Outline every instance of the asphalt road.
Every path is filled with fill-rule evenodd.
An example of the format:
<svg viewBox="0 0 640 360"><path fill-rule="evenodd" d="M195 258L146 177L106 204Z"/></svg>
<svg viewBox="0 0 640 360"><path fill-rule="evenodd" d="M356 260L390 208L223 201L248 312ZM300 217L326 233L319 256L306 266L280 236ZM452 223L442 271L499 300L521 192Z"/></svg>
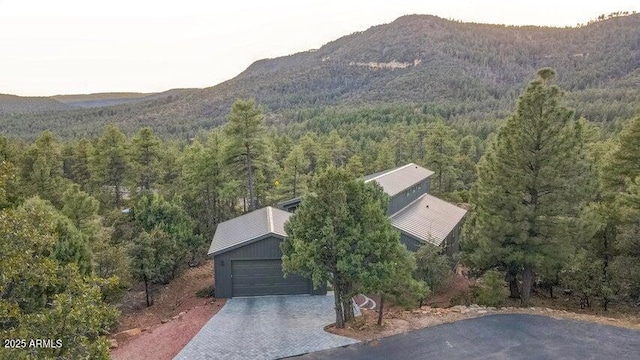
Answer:
<svg viewBox="0 0 640 360"><path fill-rule="evenodd" d="M298 358L307 360L312 359L365 359L369 360L466 359L586 359L636 360L640 359L640 331L631 330L592 323L552 318L543 316L516 314L499 314L440 325L390 337L368 344L361 343L344 347L307 354Z"/></svg>

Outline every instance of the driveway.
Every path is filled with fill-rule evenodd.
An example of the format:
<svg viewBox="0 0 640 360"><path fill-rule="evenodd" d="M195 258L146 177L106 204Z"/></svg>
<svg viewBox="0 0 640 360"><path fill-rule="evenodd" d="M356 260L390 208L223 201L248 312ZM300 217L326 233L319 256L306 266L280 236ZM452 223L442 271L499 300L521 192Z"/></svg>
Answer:
<svg viewBox="0 0 640 360"><path fill-rule="evenodd" d="M331 334L324 331L325 326L335 322L335 312L333 308L333 296L318 296L301 295L297 296L276 296L233 298L228 300L223 308L209 320L206 324L175 358L182 360L215 359L275 359L343 346L356 343L356 340Z"/></svg>
<svg viewBox="0 0 640 360"><path fill-rule="evenodd" d="M306 360L313 359L399 359L528 359L596 359L635 360L640 359L640 331L632 330L597 324L532 315L514 314L500 314L471 319L414 331L386 338L367 344L357 344L342 348L313 353L299 357Z"/></svg>

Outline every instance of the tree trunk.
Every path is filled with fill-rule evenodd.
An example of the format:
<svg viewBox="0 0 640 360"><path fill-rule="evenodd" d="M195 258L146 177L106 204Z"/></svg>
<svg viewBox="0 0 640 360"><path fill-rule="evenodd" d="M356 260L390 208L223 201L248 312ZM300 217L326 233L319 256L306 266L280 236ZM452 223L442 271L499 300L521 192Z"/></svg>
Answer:
<svg viewBox="0 0 640 360"><path fill-rule="evenodd" d="M383 315L384 307L384 296L382 293L380 296L380 305L379 312L378 316L377 325L381 326L382 324Z"/></svg>
<svg viewBox="0 0 640 360"><path fill-rule="evenodd" d="M246 145L247 167L248 173L249 195L249 202L251 211L256 211L256 205L254 193L254 176L253 169L252 160L250 152L250 149L248 145Z"/></svg>
<svg viewBox="0 0 640 360"><path fill-rule="evenodd" d="M520 298L520 293L519 293L517 277L515 273L509 272L508 271L506 278L507 283L508 281L510 293L510 298L516 299Z"/></svg>
<svg viewBox="0 0 640 360"><path fill-rule="evenodd" d="M121 201L120 194L120 188L119 183L116 183L114 187L115 191L115 202L116 208L120 208Z"/></svg>
<svg viewBox="0 0 640 360"><path fill-rule="evenodd" d="M333 286L334 290L334 307L336 314L336 327L339 328L344 328L344 318L342 308L342 303L340 299L341 297L341 292L338 286L334 282Z"/></svg>
<svg viewBox="0 0 640 360"><path fill-rule="evenodd" d="M145 288L146 302L146 306L149 307L152 305L152 301L150 296L148 284L148 279L146 275L143 275L143 277Z"/></svg>
<svg viewBox="0 0 640 360"><path fill-rule="evenodd" d="M293 197L294 199L297 195L297 170L294 169L293 186Z"/></svg>
<svg viewBox="0 0 640 360"><path fill-rule="evenodd" d="M524 266L522 286L521 293L521 302L524 306L529 304L531 290L534 280L534 275L532 265L528 264Z"/></svg>
<svg viewBox="0 0 640 360"><path fill-rule="evenodd" d="M353 298L349 297L348 298L343 300L343 314L345 323L353 320L354 318L354 313L353 308L352 299Z"/></svg>

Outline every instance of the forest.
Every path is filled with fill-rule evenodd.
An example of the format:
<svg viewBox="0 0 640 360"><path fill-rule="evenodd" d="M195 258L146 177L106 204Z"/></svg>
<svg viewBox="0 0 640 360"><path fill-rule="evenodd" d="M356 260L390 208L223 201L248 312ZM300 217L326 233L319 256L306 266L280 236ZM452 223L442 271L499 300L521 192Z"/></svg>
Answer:
<svg viewBox="0 0 640 360"><path fill-rule="evenodd" d="M107 335L118 317L117 304L132 283L145 283L147 307L153 305L155 291L188 268L206 262L206 249L218 223L260 207L308 193L327 169L341 169L353 179L412 161L435 172L431 192L452 202L470 204L472 211L466 223L460 259L476 277L497 277L497 282L525 304L536 291L571 291L582 307L615 308L640 304L640 114L613 122L592 121L579 109L572 110L551 69L544 69L523 89L509 116L481 121L456 120L422 107L396 105L283 110L278 117L270 116L257 101L238 99L228 108L225 125L189 138L165 138L150 127L141 127L130 135L112 123L102 128L99 136L62 138L50 131L41 131L33 141L0 136L0 311L0 338L63 338L65 347L47 350L50 357L108 358ZM38 356L42 350L33 349L15 356Z"/></svg>

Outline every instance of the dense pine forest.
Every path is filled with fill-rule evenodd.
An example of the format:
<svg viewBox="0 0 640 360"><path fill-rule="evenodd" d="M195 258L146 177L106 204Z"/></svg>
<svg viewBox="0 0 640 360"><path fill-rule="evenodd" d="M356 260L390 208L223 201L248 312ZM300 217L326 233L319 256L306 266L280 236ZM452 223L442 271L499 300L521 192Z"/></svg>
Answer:
<svg viewBox="0 0 640 360"><path fill-rule="evenodd" d="M206 250L218 223L255 209L312 192L314 180L328 169L341 168L353 179L413 161L433 171L432 193L471 209L463 236L459 260L474 276L498 281L491 303L500 303L502 286L525 305L538 293L568 292L582 308L636 309L640 301L640 101L638 92L640 48L640 16L630 15L565 29L464 24L431 17L412 16L331 42L319 50L256 63L237 78L210 89L187 90L141 103L57 112L0 114L0 291L0 338L63 338L64 348L45 350L51 358L109 358L106 336L118 318L117 305L131 284L144 283L147 306L153 306L155 291L188 268L206 262ZM412 64L404 68L371 70L369 62L386 63L394 61ZM40 356L40 349L16 352L17 357Z"/></svg>

